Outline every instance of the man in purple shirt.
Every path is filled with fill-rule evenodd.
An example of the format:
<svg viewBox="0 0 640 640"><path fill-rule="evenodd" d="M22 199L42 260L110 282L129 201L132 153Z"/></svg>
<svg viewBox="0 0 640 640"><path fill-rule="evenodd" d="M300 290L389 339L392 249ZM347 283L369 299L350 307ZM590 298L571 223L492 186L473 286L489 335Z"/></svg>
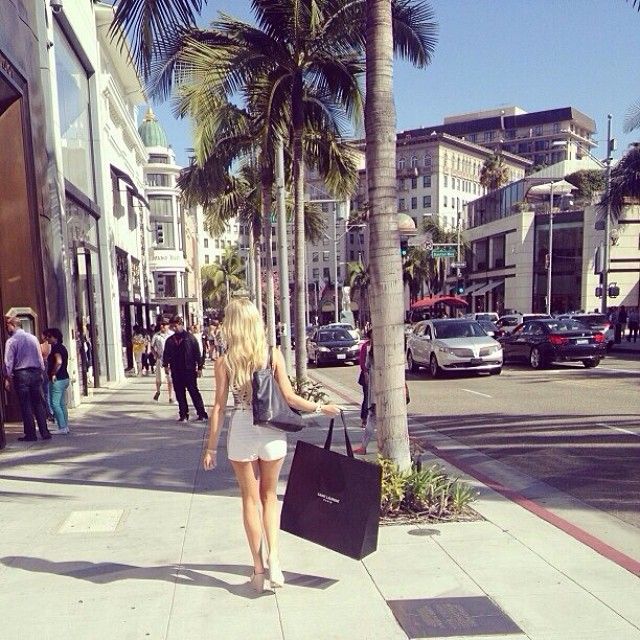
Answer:
<svg viewBox="0 0 640 640"><path fill-rule="evenodd" d="M34 417L43 440L47 440L51 438L46 421L46 413L42 389L44 369L44 363L39 342L35 336L24 331L20 326L20 319L14 316L6 316L5 321L6 328L10 336L5 347L5 388L9 391L12 385L17 393L20 404L24 428L24 437L19 437L20 441L32 442L37 440Z"/></svg>

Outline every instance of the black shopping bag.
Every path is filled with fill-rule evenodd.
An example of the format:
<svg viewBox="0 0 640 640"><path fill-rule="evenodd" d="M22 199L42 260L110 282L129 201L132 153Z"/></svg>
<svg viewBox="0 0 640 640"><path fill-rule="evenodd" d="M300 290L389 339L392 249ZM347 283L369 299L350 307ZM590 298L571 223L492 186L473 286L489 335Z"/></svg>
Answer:
<svg viewBox="0 0 640 640"><path fill-rule="evenodd" d="M381 469L378 465L355 459L352 450L343 416L342 416L348 456L331 450L334 421L332 420L324 448L298 440L289 476L281 516L281 529L332 550L358 560L375 551L377 547L381 494Z"/></svg>

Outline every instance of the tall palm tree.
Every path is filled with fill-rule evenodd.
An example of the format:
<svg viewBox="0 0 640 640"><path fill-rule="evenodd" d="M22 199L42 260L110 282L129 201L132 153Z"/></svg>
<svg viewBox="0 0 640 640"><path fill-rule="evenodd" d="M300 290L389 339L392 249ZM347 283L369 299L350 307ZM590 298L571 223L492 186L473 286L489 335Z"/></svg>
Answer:
<svg viewBox="0 0 640 640"><path fill-rule="evenodd" d="M350 262L347 264L349 288L358 292L358 298L360 311L359 318L361 324L370 320L369 301L370 274L368 267L367 268L361 260L357 262Z"/></svg>
<svg viewBox="0 0 640 640"><path fill-rule="evenodd" d="M632 203L637 204L640 200L640 143L636 143L626 152L611 171L611 177L609 193L609 199L611 208L611 212L614 218L618 219L624 207ZM600 205L605 208L607 204L607 198L605 197Z"/></svg>
<svg viewBox="0 0 640 640"><path fill-rule="evenodd" d="M396 128L392 81L394 44L397 51L419 66L427 65L435 45L435 29L431 23L432 13L425 3L416 3L415 10L421 12L421 25L431 25L423 34L420 47L414 49L409 33L396 30L395 44L393 27L394 13L392 0L368 0L366 4L366 90L365 121L370 237L371 311L374 336L374 373L377 396L376 413L382 455L391 459L403 470L411 466L406 411L404 381L404 341L403 292L397 220L396 181ZM400 4L407 8L411 3L404 2Z"/></svg>
<svg viewBox="0 0 640 640"><path fill-rule="evenodd" d="M403 263L403 281L409 287L410 299L410 303L414 303L424 291L424 287L425 281L429 281L433 270L429 253L422 247L412 247L409 250L406 258Z"/></svg>
<svg viewBox="0 0 640 640"><path fill-rule="evenodd" d="M485 160L481 169L480 178L480 184L490 191L498 189L508 182L508 169L501 154L496 153Z"/></svg>
<svg viewBox="0 0 640 640"><path fill-rule="evenodd" d="M232 292L241 289L245 283L245 270L237 247L226 247L219 264L206 265L202 269L203 291L203 297L211 298L212 296L219 297L221 288L224 290L226 302L228 305Z"/></svg>

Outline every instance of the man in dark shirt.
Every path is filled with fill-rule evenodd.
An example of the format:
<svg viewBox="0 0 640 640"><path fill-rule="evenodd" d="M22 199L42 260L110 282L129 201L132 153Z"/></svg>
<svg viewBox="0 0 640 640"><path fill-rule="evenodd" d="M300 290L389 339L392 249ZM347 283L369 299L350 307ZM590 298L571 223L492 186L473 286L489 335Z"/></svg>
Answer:
<svg viewBox="0 0 640 640"><path fill-rule="evenodd" d="M163 365L166 372L170 373L179 409L179 421L186 422L189 416L189 410L185 393L188 391L197 414L197 420L202 421L208 420L208 416L204 406L203 400L197 385L197 378L201 376L204 365L204 356L195 337L185 330L184 321L181 316L176 316L171 320L174 328L174 334L167 339L165 343L163 357Z"/></svg>
<svg viewBox="0 0 640 640"><path fill-rule="evenodd" d="M10 335L5 347L5 387L8 391L12 385L18 396L23 420L24 436L19 438L20 441L32 442L37 441L35 423L36 421L42 439L47 440L52 438L47 426L45 404L42 390L44 370L44 364L40 344L35 336L24 331L20 325L20 319L14 316L6 316L5 321L6 330Z"/></svg>

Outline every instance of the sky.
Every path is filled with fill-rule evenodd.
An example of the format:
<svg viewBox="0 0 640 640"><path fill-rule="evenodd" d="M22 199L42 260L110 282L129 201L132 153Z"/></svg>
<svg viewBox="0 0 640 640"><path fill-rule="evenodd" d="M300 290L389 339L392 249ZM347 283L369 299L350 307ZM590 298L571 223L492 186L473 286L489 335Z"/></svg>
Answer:
<svg viewBox="0 0 640 640"><path fill-rule="evenodd" d="M431 0L439 30L438 41L431 65L417 70L404 61L397 61L394 68L394 90L398 131L440 124L445 116L485 109L516 105L529 112L568 106L576 107L595 121L597 130L594 138L598 145L594 152L600 159L606 156L607 114L612 114L612 135L617 141L616 158L623 154L630 143L640 140L640 129L628 134L623 132L624 119L629 109L640 102L640 68L637 61L640 48L640 12L633 8L631 0ZM181 164L187 164L188 148L192 146L189 123L173 118L169 102L153 105ZM252 23L250 0L208 0L199 23L204 27L221 11Z"/></svg>

